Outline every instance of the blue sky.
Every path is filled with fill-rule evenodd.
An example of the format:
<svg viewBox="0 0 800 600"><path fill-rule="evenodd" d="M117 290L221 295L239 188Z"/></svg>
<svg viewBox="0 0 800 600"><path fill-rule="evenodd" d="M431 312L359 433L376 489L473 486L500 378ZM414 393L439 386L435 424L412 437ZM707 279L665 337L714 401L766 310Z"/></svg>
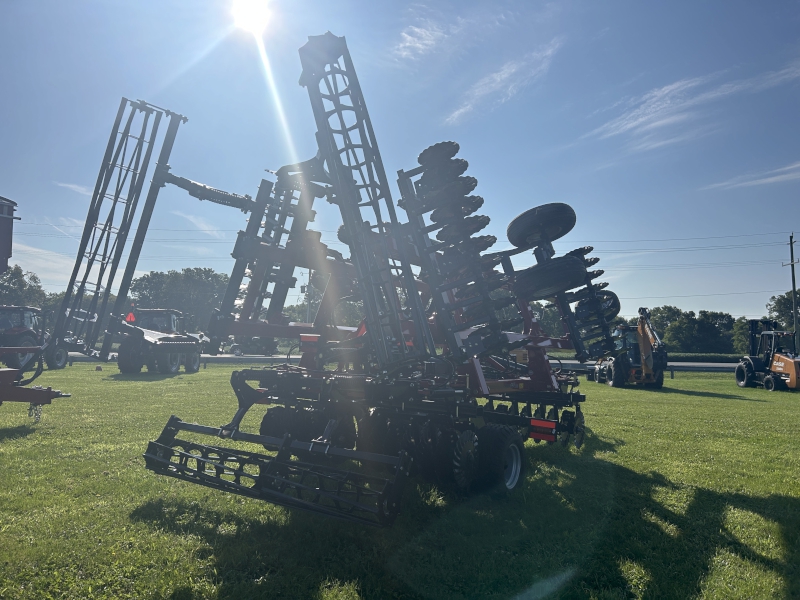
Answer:
<svg viewBox="0 0 800 600"><path fill-rule="evenodd" d="M673 304L687 310L709 309L760 317L770 294L790 289L787 236L800 227L800 6L797 2L441 2L419 3L350 1L273 0L264 43L298 159L316 154L313 120L306 92L297 83L301 70L297 50L309 36L329 31L347 37L390 180L397 169L415 167L417 154L432 142L457 140L486 201L480 212L493 219L486 231L499 237L495 249L508 248L504 230L511 218L528 208L548 202L569 202L577 212L578 226L555 247L560 251L593 244L611 288L622 298L623 314L634 315L638 306ZM91 192L120 98L143 99L186 115L170 161L174 173L237 193L254 195L262 176L293 160L252 35L233 27L229 1L0 0L0 194L19 202L13 262L38 273L49 291L62 291L68 279ZM139 271L207 266L229 273L234 239L246 218L234 209L199 202L175 187L161 192ZM334 248L338 212L320 202L315 227ZM533 257L520 256L515 265L533 264Z"/></svg>

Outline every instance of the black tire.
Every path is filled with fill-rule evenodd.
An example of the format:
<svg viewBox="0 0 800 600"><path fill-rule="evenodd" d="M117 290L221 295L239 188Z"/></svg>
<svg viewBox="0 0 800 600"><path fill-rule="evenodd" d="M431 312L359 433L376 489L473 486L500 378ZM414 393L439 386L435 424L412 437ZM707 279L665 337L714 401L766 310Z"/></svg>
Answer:
<svg viewBox="0 0 800 600"><path fill-rule="evenodd" d="M286 433L290 433L293 423L292 415L288 409L282 406L277 406L269 408L262 419L259 431L260 435L279 438L283 438ZM265 446L268 450L273 448Z"/></svg>
<svg viewBox="0 0 800 600"><path fill-rule="evenodd" d="M622 363L617 364L616 361L608 367L606 379L606 383L611 387L623 387L626 382L625 365Z"/></svg>
<svg viewBox="0 0 800 600"><path fill-rule="evenodd" d="M136 340L126 339L121 342L117 356L117 362L120 372L126 374L132 374L139 373L143 365L140 350L140 345Z"/></svg>
<svg viewBox="0 0 800 600"><path fill-rule="evenodd" d="M753 378L752 368L747 362L740 362L735 369L735 376L737 385L741 388L749 387L753 387Z"/></svg>
<svg viewBox="0 0 800 600"><path fill-rule="evenodd" d="M655 373L654 381L652 385L655 389L659 389L663 388L665 374L663 370L660 370Z"/></svg>
<svg viewBox="0 0 800 600"><path fill-rule="evenodd" d="M199 351L195 351L186 354L184 368L186 373L195 373L200 370L201 360L201 355Z"/></svg>
<svg viewBox="0 0 800 600"><path fill-rule="evenodd" d="M21 354L17 353L4 355L4 363L10 368L24 370L29 367L35 362L36 354L34 351L29 353ZM33 335L28 334L24 334L8 345L20 347L38 347L37 342Z"/></svg>
<svg viewBox="0 0 800 600"><path fill-rule="evenodd" d="M68 351L63 347L56 345L50 347L45 353L45 361L49 370L57 370L65 368L69 359Z"/></svg>
<svg viewBox="0 0 800 600"><path fill-rule="evenodd" d="M530 209L514 218L508 226L507 231L507 237L511 244L519 248L526 248L536 246L544 242L551 242L558 239L568 233L575 226L576 220L575 212L569 205L562 203L550 203Z"/></svg>
<svg viewBox="0 0 800 600"><path fill-rule="evenodd" d="M514 290L517 295L528 301L545 299L560 293L583 285L586 277L586 270L581 260L571 256L561 256L547 261L516 273Z"/></svg>
<svg viewBox="0 0 800 600"><path fill-rule="evenodd" d="M480 452L480 446L479 439L473 430L465 430L458 435L454 443L452 463L452 472L458 489L462 491L467 491L473 484L478 472L478 464Z"/></svg>
<svg viewBox="0 0 800 600"><path fill-rule="evenodd" d="M157 355L156 356L156 363L159 374L174 374L178 372L180 367L180 353L162 353Z"/></svg>
<svg viewBox="0 0 800 600"><path fill-rule="evenodd" d="M767 375L764 379L763 384L765 390L771 392L776 390L778 386L775 377L771 375Z"/></svg>
<svg viewBox="0 0 800 600"><path fill-rule="evenodd" d="M488 424L478 430L477 435L479 447L479 482L486 486L495 487L499 490L508 493L512 492L524 484L526 472L526 461L523 441L518 431L508 426L493 424Z"/></svg>

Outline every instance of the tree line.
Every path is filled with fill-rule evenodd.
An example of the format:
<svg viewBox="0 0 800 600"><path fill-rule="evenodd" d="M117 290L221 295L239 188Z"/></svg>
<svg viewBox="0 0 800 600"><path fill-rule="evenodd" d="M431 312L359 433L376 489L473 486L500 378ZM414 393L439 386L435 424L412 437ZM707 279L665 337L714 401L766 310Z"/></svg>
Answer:
<svg viewBox="0 0 800 600"><path fill-rule="evenodd" d="M214 308L218 308L228 285L228 276L208 268L185 268L180 271L172 270L166 272L152 271L133 280L129 296L131 302L141 308L172 308L184 312L187 330L205 330ZM652 324L670 351L690 353L730 353L743 354L747 352L748 329L746 316L736 317L724 312L702 310L697 313L669 305L650 308ZM25 272L16 264L0 276L0 304L40 307L45 314L54 315L59 309L65 293L46 293L39 278L34 272ZM783 294L770 297L764 317L776 320L784 330L792 330L792 295L790 291ZM312 285L307 290L306 301L284 307L284 311L290 321L313 321L322 293ZM547 333L558 337L564 334L557 308L539 303L532 303L533 309ZM339 325L357 325L362 315L358 301L346 301L337 306L336 321ZM618 316L614 323L626 323L625 319ZM635 316L626 322L633 325L638 320Z"/></svg>
<svg viewBox="0 0 800 600"><path fill-rule="evenodd" d="M208 268L186 268L180 271L172 270L166 272L152 271L133 280L129 295L130 304L139 308L172 308L184 313L185 326L190 332L207 328L213 309L219 307L228 283L228 276ZM32 306L40 308L51 328L54 322L54 316L60 311L65 292L49 293L43 289L40 278L33 272L25 272L16 264L0 276L0 305ZM112 295L109 305L113 306L117 298Z"/></svg>

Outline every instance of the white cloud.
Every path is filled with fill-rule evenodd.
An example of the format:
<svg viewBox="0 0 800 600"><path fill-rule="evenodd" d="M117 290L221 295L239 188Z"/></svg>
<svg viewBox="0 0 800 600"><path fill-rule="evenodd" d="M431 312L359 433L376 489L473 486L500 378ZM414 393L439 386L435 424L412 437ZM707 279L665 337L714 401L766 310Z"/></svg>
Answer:
<svg viewBox="0 0 800 600"><path fill-rule="evenodd" d="M425 19L418 25L411 25L405 28L401 33L401 41L393 48L392 53L397 57L401 59L416 60L434 50L436 46L449 37L453 33L444 31L440 25L430 20Z"/></svg>
<svg viewBox="0 0 800 600"><path fill-rule="evenodd" d="M411 7L411 18L412 24L406 25L400 33L400 39L391 47L391 54L396 63L415 63L435 53L440 58L446 59L455 54L463 53L466 49L480 42L495 31L498 26L514 20L507 12L499 11L494 5L489 9L482 7L468 11L455 18L449 17L432 8L418 4Z"/></svg>
<svg viewBox="0 0 800 600"><path fill-rule="evenodd" d="M546 74L549 68L553 57L560 46L560 41L556 39L538 51L530 53L520 59L507 62L496 71L485 76L478 81L466 92L462 104L451 113L444 121L448 124L456 124L477 107L487 102L504 103L532 82Z"/></svg>
<svg viewBox="0 0 800 600"><path fill-rule="evenodd" d="M91 197L93 193L91 189L85 186L77 184L58 182L53 182L58 186L63 187L79 194Z"/></svg>
<svg viewBox="0 0 800 600"><path fill-rule="evenodd" d="M712 189L729 189L778 183L800 179L800 162L796 162L786 166L763 172L739 176L733 178L723 182L712 184L701 189L705 190Z"/></svg>
<svg viewBox="0 0 800 600"><path fill-rule="evenodd" d="M216 239L222 239L225 237L224 233L218 230L218 228L208 221L198 216L190 214L186 214L178 211L172 211L173 214L187 220L192 224L200 231Z"/></svg>
<svg viewBox="0 0 800 600"><path fill-rule="evenodd" d="M60 292L66 290L75 264L75 257L56 252L27 245L15 241L13 247L13 257L9 262L20 266L23 271L31 271L38 275L44 288L49 292ZM128 256L123 256L122 265L116 275L116 279L111 291L116 293L121 280L122 269L126 263ZM96 262L90 273L88 281L93 282L97 280L98 266ZM134 273L134 278L147 274L147 271L136 269ZM83 271L79 271L79 277L83 276Z"/></svg>
<svg viewBox="0 0 800 600"><path fill-rule="evenodd" d="M75 258L63 254L26 245L15 241L13 247L13 258L10 262L17 264L25 271L31 271L37 274L42 282L44 288L50 291L62 291L66 288L74 266Z"/></svg>
<svg viewBox="0 0 800 600"><path fill-rule="evenodd" d="M628 136L631 150L648 150L698 137L700 133L693 123L703 115L702 107L735 95L746 93L757 93L800 78L800 60L782 69L746 79L736 80L716 85L712 83L722 75L718 73L705 76L680 80L652 90L641 96L624 102L625 111L586 134L583 138L606 139L619 136ZM696 131L686 131L686 127L693 127ZM675 129L681 129L681 133L676 133Z"/></svg>

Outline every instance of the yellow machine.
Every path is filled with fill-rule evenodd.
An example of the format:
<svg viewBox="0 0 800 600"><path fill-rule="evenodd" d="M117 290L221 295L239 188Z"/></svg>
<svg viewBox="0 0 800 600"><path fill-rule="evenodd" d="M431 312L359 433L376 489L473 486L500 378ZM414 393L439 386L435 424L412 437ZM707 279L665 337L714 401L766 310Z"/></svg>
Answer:
<svg viewBox="0 0 800 600"><path fill-rule="evenodd" d="M765 319L763 320L749 320L749 354L741 359L734 371L738 387L751 387L762 386L769 391L780 389L797 390L800 379L800 358L797 357L794 333L776 330L777 322Z"/></svg>
<svg viewBox="0 0 800 600"><path fill-rule="evenodd" d="M613 387L621 387L627 383L631 383L658 388L663 387L664 373L667 367L667 356L665 344L661 341L650 320L650 314L648 308L639 308L639 318L636 326L624 325L617 326L613 334L615 341L615 350L599 358L588 374L588 379L600 383L604 382Z"/></svg>

